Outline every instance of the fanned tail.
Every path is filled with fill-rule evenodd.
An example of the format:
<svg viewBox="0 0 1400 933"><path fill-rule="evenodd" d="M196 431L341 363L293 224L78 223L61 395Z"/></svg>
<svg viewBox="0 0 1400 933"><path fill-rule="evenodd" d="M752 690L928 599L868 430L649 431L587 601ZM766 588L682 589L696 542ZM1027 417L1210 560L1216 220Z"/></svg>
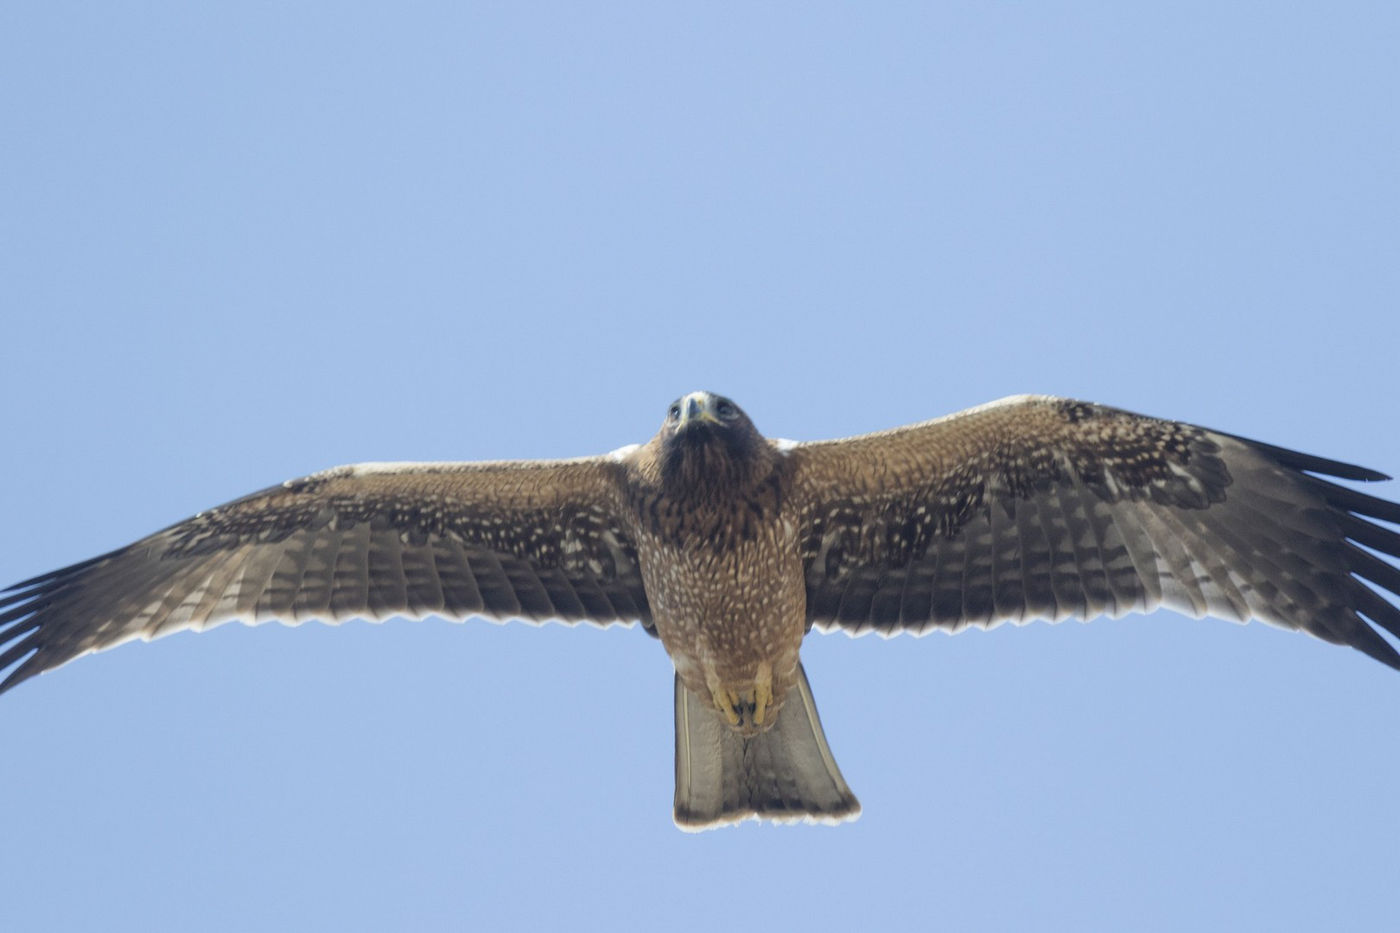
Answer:
<svg viewBox="0 0 1400 933"><path fill-rule="evenodd" d="M766 732L746 737L730 729L711 706L683 685L678 675L675 680L676 760L675 823L685 831L700 831L747 819L838 823L857 818L861 806L842 777L826 741L805 673L799 664L798 681L782 705L775 723Z"/></svg>

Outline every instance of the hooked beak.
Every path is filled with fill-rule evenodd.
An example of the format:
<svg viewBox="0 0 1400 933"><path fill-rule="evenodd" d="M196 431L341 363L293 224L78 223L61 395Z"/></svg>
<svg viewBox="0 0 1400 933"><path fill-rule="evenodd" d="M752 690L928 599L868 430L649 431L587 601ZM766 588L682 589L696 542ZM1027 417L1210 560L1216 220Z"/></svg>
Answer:
<svg viewBox="0 0 1400 933"><path fill-rule="evenodd" d="M713 397L707 392L693 392L684 397L680 402L681 414L677 428L683 428L689 425L707 422L717 424L721 423L713 409Z"/></svg>

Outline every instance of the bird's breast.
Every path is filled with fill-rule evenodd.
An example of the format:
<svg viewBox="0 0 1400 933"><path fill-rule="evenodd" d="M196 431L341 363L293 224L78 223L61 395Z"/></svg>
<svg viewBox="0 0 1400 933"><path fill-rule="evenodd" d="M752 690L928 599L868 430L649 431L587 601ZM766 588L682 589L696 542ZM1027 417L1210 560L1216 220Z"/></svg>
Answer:
<svg viewBox="0 0 1400 933"><path fill-rule="evenodd" d="M718 685L742 692L771 671L772 686L779 700L794 676L805 625L805 588L794 522L779 514L762 515L740 502L730 509L687 514L684 521L639 529L638 557L656 629L684 682L698 694L713 695Z"/></svg>

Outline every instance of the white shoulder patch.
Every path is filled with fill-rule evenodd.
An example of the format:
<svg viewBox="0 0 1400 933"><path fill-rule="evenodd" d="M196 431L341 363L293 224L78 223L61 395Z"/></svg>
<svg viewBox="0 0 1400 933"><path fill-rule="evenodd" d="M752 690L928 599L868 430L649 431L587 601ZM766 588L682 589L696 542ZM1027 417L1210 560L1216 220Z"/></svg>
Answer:
<svg viewBox="0 0 1400 933"><path fill-rule="evenodd" d="M779 453L787 454L795 448L799 446L801 442L784 438L773 438L772 442Z"/></svg>
<svg viewBox="0 0 1400 933"><path fill-rule="evenodd" d="M305 479L329 479L384 474L424 472L438 465L422 462L409 461L405 462L368 462L334 467L308 475ZM283 485L291 485L302 481L298 479L287 480Z"/></svg>
<svg viewBox="0 0 1400 933"><path fill-rule="evenodd" d="M423 472L427 469L431 469L434 465L428 463L407 461L409 462L365 462L352 465L346 468L348 475L355 476L400 473L406 473Z"/></svg>
<svg viewBox="0 0 1400 933"><path fill-rule="evenodd" d="M625 461L636 451L642 446L634 443L616 449L610 452L606 455L608 459L617 462Z"/></svg>
<svg viewBox="0 0 1400 933"><path fill-rule="evenodd" d="M1056 402L1065 400L1055 396L1030 394L1018 394L1005 397L971 407L946 417L953 417L960 415L976 413L998 408L1037 402Z"/></svg>

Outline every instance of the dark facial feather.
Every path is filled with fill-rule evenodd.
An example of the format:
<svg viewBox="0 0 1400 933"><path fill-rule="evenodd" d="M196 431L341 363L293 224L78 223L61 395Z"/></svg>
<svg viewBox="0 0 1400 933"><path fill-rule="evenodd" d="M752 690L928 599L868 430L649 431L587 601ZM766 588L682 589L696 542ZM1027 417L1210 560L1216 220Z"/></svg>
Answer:
<svg viewBox="0 0 1400 933"><path fill-rule="evenodd" d="M663 437L660 462L662 482L668 493L677 496L699 494L718 487L745 486L761 467L765 448L761 437L747 419L741 418L729 424L691 423Z"/></svg>

